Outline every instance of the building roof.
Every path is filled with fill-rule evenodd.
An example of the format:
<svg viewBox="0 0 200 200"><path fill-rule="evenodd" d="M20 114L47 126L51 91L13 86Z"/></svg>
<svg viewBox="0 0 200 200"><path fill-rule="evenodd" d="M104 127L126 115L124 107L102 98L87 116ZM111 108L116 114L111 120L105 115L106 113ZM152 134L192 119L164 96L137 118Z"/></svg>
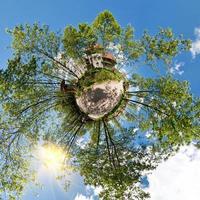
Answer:
<svg viewBox="0 0 200 200"><path fill-rule="evenodd" d="M103 56L103 57L108 59L116 61L114 60L116 60L114 56L112 55L114 54L109 53L105 53Z"/></svg>

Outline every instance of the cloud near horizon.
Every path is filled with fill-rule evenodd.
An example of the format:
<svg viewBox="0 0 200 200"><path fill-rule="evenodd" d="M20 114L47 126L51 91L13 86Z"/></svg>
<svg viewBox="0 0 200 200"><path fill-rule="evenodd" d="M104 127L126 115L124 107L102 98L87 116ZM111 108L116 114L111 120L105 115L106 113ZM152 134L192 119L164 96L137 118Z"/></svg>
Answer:
<svg viewBox="0 0 200 200"><path fill-rule="evenodd" d="M198 27L194 29L194 33L196 37L196 39L192 42L192 46L190 50L192 54L193 59L194 58L199 54L200 54L200 27Z"/></svg>
<svg viewBox="0 0 200 200"><path fill-rule="evenodd" d="M92 196L88 197L84 195L80 194L77 194L75 198L75 200L94 200Z"/></svg>
<svg viewBox="0 0 200 200"><path fill-rule="evenodd" d="M102 190L101 187L96 187L87 185L86 188L86 195L84 195L80 193L77 194L74 200L96 200L98 199L98 195L101 191Z"/></svg>
<svg viewBox="0 0 200 200"><path fill-rule="evenodd" d="M200 184L199 182L200 178L200 150L191 144L190 146L182 147L179 152L172 157L167 160L159 165L148 177L149 187L144 190L149 192L151 196L150 200L197 200L200 196L200 192L199 188ZM79 193L76 195L75 200L94 200L98 199L97 194L98 196L100 190L96 190L96 188L89 186L87 186L88 195L84 195ZM94 192L92 196L88 194L91 192L92 188Z"/></svg>
<svg viewBox="0 0 200 200"><path fill-rule="evenodd" d="M200 183L199 184L200 176L200 152L197 148L192 145L188 147L182 147L180 151L176 155L172 157L168 160L159 165L157 169L150 175L148 177L149 183L149 187L147 190L151 195L151 200L172 200L170 199L179 200L198 200L200 196L200 189L199 191Z"/></svg>

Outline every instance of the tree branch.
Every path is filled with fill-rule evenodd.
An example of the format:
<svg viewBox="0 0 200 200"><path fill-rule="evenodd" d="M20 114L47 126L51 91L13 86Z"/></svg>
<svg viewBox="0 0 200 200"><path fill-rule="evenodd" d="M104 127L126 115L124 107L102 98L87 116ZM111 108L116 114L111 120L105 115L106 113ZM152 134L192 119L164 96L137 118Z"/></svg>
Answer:
<svg viewBox="0 0 200 200"><path fill-rule="evenodd" d="M78 133L83 126L84 124L84 122L82 122L80 126L78 128L70 139L68 148L68 152L71 148L71 147L73 144L75 140Z"/></svg>
<svg viewBox="0 0 200 200"><path fill-rule="evenodd" d="M157 108L149 105L135 100L129 99L124 99L127 100L130 102L134 103L135 104L139 104L143 106L147 107L156 111L165 115L170 116Z"/></svg>
<svg viewBox="0 0 200 200"><path fill-rule="evenodd" d="M63 64L63 63L56 59L52 56L45 52L36 47L34 49L39 53L45 56L53 61L61 66L69 72L67 73L71 73L70 74L78 79L80 78L70 69L66 67L67 66Z"/></svg>

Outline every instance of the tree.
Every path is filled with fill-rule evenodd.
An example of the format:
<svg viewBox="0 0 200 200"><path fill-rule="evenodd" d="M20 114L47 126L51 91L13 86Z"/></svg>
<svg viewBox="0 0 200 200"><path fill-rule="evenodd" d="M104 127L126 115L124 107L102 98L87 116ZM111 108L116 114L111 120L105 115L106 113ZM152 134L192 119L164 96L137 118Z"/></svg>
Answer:
<svg viewBox="0 0 200 200"><path fill-rule="evenodd" d="M115 194L119 195L115 198L123 198L127 181L129 187L131 181L120 175L122 168L117 169L118 156L130 149L124 144L118 143L112 138L117 138L123 134L127 135L130 141L134 142L135 138L130 131L126 133L125 128L129 126L138 127L141 133L148 131L150 135L149 141L155 140L151 145L155 152L161 152L165 158L178 149L180 145L187 144L194 140L199 140L199 113L200 99L191 95L188 83L176 80L168 72L175 56L190 49L190 41L174 35L171 29L160 29L156 35L152 36L146 31L140 39L134 39L134 29L129 25L125 28L121 27L109 11L105 11L98 15L92 24L79 24L78 29L68 25L62 35L50 31L48 26L41 26L37 24L24 26L20 25L9 31L12 37L13 56L8 62L8 67L0 72L1 121L0 135L2 147L1 158L3 159L9 156L9 149L13 148L13 153L17 154L16 158L28 161L31 156L23 148L24 144L30 148L35 146L39 140L50 138L56 143L65 147L66 151L72 153L76 158L77 147L76 140L89 134L89 145L86 150L79 154L87 159L79 158L80 168L89 184L97 184L88 179L88 175L99 175L99 185L106 184L105 177L114 167L112 177L118 177L118 172L125 184ZM144 65L151 66L155 73L162 67L166 67L166 74L162 74L156 78L145 78L135 72L133 68L127 62L137 65ZM109 166L103 170L102 174L96 174L96 168L85 164L94 159L95 166L101 159ZM16 184L13 184L12 189L7 185L3 184L4 191L19 191L18 186L22 191L24 184L16 178ZM14 171L21 170L27 172L28 166L21 161L19 167ZM123 156L124 170L128 167L129 157ZM144 152L134 151L131 156L146 156ZM145 165L139 165L139 171L152 168ZM5 175L12 180L12 172L2 174L1 181ZM101 150L100 154L93 149L95 144ZM122 68L130 72L128 76L121 71ZM109 194L106 189L104 195L105 200ZM10 157L10 162L15 163L15 158ZM108 186L115 189L115 182ZM110 95L113 91L113 83L115 88L114 95ZM16 149L20 147L22 148L20 154ZM6 165L2 164L1 169L5 169ZM51 130L54 123L57 127ZM133 169L138 166L132 163ZM26 175L25 183L30 176ZM139 175L133 180L138 181ZM87 172L87 165L90 172Z"/></svg>
<svg viewBox="0 0 200 200"><path fill-rule="evenodd" d="M101 189L101 191L99 195L100 199L108 200L111 199L134 199L145 199L149 197L149 194L143 191L140 186L142 177L149 173L151 170L155 169L158 164L164 157L162 157L162 153L155 155L154 149L150 146L141 148L140 146L136 148L133 144L133 138L134 140L136 135L134 132L132 127L128 130L124 130L123 134L121 133L114 135L108 140L106 136L106 133L100 137L99 145L89 142L86 146L78 148L76 152L77 162L78 169L80 170L80 174L84 177L85 184L92 185ZM107 146L108 144L110 152L107 153L108 148Z"/></svg>

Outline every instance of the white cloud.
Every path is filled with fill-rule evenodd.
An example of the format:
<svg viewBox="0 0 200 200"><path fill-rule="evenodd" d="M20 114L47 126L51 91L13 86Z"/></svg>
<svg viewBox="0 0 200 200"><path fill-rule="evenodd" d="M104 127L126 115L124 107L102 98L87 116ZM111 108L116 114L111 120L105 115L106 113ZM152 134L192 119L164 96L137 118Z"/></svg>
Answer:
<svg viewBox="0 0 200 200"><path fill-rule="evenodd" d="M182 70L181 71L181 67L184 66L185 63L181 62L177 62L179 63L175 62L174 67L170 67L169 70L170 73L173 74L177 74L181 75L185 72Z"/></svg>
<svg viewBox="0 0 200 200"><path fill-rule="evenodd" d="M99 186L100 187L97 187L86 185L86 196L82 194L80 194L78 193L75 198L75 200L93 200L97 199L97 197L102 190L103 189Z"/></svg>
<svg viewBox="0 0 200 200"><path fill-rule="evenodd" d="M84 149L87 144L87 142L85 138L78 138L76 142L76 143L80 148Z"/></svg>
<svg viewBox="0 0 200 200"><path fill-rule="evenodd" d="M94 196L98 196L102 190L103 190L101 186L96 187L92 186L90 186L94 193Z"/></svg>
<svg viewBox="0 0 200 200"><path fill-rule="evenodd" d="M86 196L81 194L77 194L74 200L94 200L92 196L88 197Z"/></svg>
<svg viewBox="0 0 200 200"><path fill-rule="evenodd" d="M159 165L157 169L150 175L149 174L148 179L150 184L147 190L151 195L151 200L172 200L170 199L179 200L195 200L199 199L200 195L200 189L199 191L200 184L199 179L200 181L200 151L195 148L196 147L192 146L182 148L176 155L165 162Z"/></svg>
<svg viewBox="0 0 200 200"><path fill-rule="evenodd" d="M110 51L111 51L111 52L114 56L116 58L117 66L119 69L123 68L124 65L125 67L127 60L127 58L121 49L121 45L120 44L116 45L115 44L111 42L107 47L107 50Z"/></svg>
<svg viewBox="0 0 200 200"><path fill-rule="evenodd" d="M196 56L196 55L200 54L200 26L199 28L195 28L194 33L196 37L196 39L193 43L192 41L192 46L190 50L192 54L192 57L195 58Z"/></svg>

